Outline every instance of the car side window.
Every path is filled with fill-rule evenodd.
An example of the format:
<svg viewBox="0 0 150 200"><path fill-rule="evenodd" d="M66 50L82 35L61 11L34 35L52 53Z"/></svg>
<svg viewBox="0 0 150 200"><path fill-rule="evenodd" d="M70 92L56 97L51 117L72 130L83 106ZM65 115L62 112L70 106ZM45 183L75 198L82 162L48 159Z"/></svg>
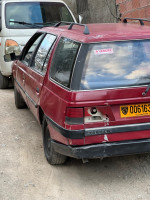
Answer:
<svg viewBox="0 0 150 200"><path fill-rule="evenodd" d="M40 45L39 46L39 47L34 58L33 59L32 66L35 70L44 75L46 72L47 67L49 59L51 52L52 47L56 39L56 36L49 34L47 34L44 38Z"/></svg>
<svg viewBox="0 0 150 200"><path fill-rule="evenodd" d="M22 59L22 61L23 61L25 65L30 66L33 55L35 51L35 50L39 44L41 40L44 35L42 34L37 34L39 35L35 35L35 36L32 41L32 38L31 39L32 43L31 41L31 44L27 46L27 50L26 48Z"/></svg>
<svg viewBox="0 0 150 200"><path fill-rule="evenodd" d="M80 47L80 43L78 43L69 39L65 38L61 38L56 49L52 63L50 73L50 77L59 83L67 87L71 86L70 85L70 81L73 68L75 62L79 47Z"/></svg>

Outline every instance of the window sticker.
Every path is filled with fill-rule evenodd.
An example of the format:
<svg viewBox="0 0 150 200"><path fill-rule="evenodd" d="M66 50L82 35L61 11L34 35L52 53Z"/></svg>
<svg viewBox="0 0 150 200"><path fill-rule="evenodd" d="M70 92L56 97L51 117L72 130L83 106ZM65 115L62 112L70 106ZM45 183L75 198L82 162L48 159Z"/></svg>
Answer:
<svg viewBox="0 0 150 200"><path fill-rule="evenodd" d="M94 50L94 54L97 55L109 54L113 54L114 53L112 48L108 49L106 49Z"/></svg>

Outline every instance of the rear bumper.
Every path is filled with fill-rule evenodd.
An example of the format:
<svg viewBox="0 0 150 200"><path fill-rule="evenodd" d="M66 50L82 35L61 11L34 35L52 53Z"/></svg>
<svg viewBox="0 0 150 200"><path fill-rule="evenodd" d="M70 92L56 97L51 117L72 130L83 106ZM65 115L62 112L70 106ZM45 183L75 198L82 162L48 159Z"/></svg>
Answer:
<svg viewBox="0 0 150 200"><path fill-rule="evenodd" d="M94 128L79 130L70 130L66 129L63 127L59 125L47 116L47 123L51 126L59 133L66 138L75 139L82 139L86 137L87 136L93 136L109 134L123 133L128 132L133 132L144 131L149 130L150 132L150 125L149 121L148 123L130 124L125 125L109 126Z"/></svg>
<svg viewBox="0 0 150 200"><path fill-rule="evenodd" d="M126 141L120 142L106 143L91 145L76 147L67 146L62 144L60 144L54 141L52 141L52 145L55 151L61 154L71 157L79 159L88 158L86 159L98 158L102 158L109 157L126 155L137 154L146 153L150 153L150 139L146 139L142 140Z"/></svg>

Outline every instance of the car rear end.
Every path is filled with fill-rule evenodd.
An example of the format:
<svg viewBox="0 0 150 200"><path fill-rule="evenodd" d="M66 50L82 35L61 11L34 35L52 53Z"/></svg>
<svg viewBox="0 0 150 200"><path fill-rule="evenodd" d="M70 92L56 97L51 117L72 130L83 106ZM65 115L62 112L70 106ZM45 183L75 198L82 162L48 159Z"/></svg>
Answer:
<svg viewBox="0 0 150 200"><path fill-rule="evenodd" d="M58 152L76 158L100 158L112 156L146 153L150 152L150 93L149 89L150 79L150 40L145 39L132 40L105 42L89 44L82 44L76 65L73 71L71 87L72 89L70 102L66 103L65 120L64 124L67 137L68 137L68 145L61 144L53 141L54 149Z"/></svg>

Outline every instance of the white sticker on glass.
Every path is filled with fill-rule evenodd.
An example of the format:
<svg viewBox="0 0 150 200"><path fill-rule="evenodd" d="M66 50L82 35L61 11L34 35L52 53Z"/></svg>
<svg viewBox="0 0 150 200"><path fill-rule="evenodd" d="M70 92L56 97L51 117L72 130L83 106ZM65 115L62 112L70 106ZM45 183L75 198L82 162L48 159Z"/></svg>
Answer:
<svg viewBox="0 0 150 200"><path fill-rule="evenodd" d="M97 55L109 54L113 54L114 53L112 48L108 49L106 49L94 50L94 54Z"/></svg>

